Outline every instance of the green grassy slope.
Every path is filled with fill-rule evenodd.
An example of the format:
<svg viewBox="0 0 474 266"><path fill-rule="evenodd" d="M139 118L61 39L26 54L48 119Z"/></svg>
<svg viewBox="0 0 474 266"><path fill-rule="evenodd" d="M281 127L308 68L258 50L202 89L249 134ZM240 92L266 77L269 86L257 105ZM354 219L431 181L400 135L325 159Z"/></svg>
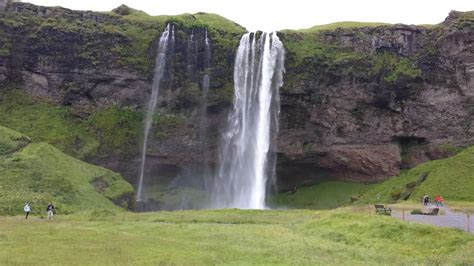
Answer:
<svg viewBox="0 0 474 266"><path fill-rule="evenodd" d="M426 163L415 168L408 173L414 177L418 177L424 173L428 173L427 180L419 185L410 198L414 200L422 197L426 193L433 196L436 194L442 194L445 199L459 201L469 201L474 202L474 147L471 147L452 157L443 160L439 160Z"/></svg>
<svg viewBox="0 0 474 266"><path fill-rule="evenodd" d="M470 147L449 158L427 162L419 165L409 170L404 171L398 176L390 178L383 182L374 184L365 184L339 181L327 182L312 186L298 189L296 193L280 193L273 197L271 203L290 207L319 209L328 209L349 204L352 197L356 204L375 203L394 203L403 200L407 200L417 202L424 194L428 194L432 198L437 194L443 196L447 203L452 202L460 203L463 202L474 202L474 147Z"/></svg>
<svg viewBox="0 0 474 266"><path fill-rule="evenodd" d="M0 218L0 264L35 264L40 261L45 264L114 265L170 264L185 265L219 264L256 265L278 264L283 265L337 265L346 264L383 265L388 264L411 265L425 264L470 265L473 261L474 235L455 230L403 222L392 218L344 210L318 212L297 210L285 211L218 210L214 211L180 211L136 214L130 213L117 214L105 217L96 212L81 216L59 217L53 222L44 222L33 219L25 221L20 217Z"/></svg>
<svg viewBox="0 0 474 266"><path fill-rule="evenodd" d="M370 188L370 187L362 183L335 181L330 181L328 182L324 182L317 185L299 188L296 192L292 192L280 193L272 197L270 201L272 206L279 207L290 207L316 209L330 209L351 203L351 198L355 197L356 198Z"/></svg>
<svg viewBox="0 0 474 266"><path fill-rule="evenodd" d="M113 153L118 155L135 153L139 148L140 139L142 132L142 112L136 111L131 108L122 108L114 106L98 108L89 116L81 118L74 115L72 109L67 106L59 106L44 99L29 96L24 91L14 88L5 87L0 96L0 125L23 133L31 137L33 142L46 142L66 153L80 159L90 156ZM7 143L0 144L0 156L3 149L7 149Z"/></svg>
<svg viewBox="0 0 474 266"><path fill-rule="evenodd" d="M23 133L29 136L35 141L42 141L47 142L67 153L76 157L81 158L91 153L95 153L99 144L94 134L81 119L75 118L67 107L59 106L28 96L24 91L20 90L7 88L0 96L0 125L4 126Z"/></svg>
<svg viewBox="0 0 474 266"><path fill-rule="evenodd" d="M52 146L45 143L31 143L20 150L0 157L0 213L9 214L17 214L22 212L22 204L26 201L31 203L33 213L41 213L49 201L53 201L60 213L71 213L79 210L99 208L109 208L114 209L118 208L111 202L113 201L126 207L127 199L133 195L133 189L131 185L122 179L120 175L106 169L85 163L67 155ZM23 136L19 134L0 126L0 132L11 132L7 135L0 134L0 143L11 143L10 135Z"/></svg>
<svg viewBox="0 0 474 266"><path fill-rule="evenodd" d="M399 177L394 177L382 183L373 185L362 198L362 202L376 202L378 193L381 202L393 202L406 196L409 200L417 201L425 194L430 195L432 199L436 194L442 195L447 202L452 201L467 201L474 202L474 147L470 147L449 158L427 162L420 165L403 173ZM426 177L425 181L421 180Z"/></svg>
<svg viewBox="0 0 474 266"><path fill-rule="evenodd" d="M0 127L0 156L5 155L6 155L15 151L28 144L31 140L30 138L22 134L12 130L4 127Z"/></svg>

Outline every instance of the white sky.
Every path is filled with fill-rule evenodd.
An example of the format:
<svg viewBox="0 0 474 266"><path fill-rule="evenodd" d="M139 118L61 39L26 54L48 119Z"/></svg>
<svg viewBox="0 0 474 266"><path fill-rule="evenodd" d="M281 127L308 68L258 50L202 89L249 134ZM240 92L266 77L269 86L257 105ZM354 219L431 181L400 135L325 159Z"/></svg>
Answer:
<svg viewBox="0 0 474 266"><path fill-rule="evenodd" d="M308 28L312 26L341 21L353 21L416 24L435 24L443 21L451 10L465 11L474 10L474 0L331 0L320 1L316 0L22 0L26 2L48 6L61 6L72 9L83 10L108 11L122 4L144 11L151 15L174 15L184 13L194 13L201 12L216 13L234 21L252 31L257 30L272 31L272 30Z"/></svg>

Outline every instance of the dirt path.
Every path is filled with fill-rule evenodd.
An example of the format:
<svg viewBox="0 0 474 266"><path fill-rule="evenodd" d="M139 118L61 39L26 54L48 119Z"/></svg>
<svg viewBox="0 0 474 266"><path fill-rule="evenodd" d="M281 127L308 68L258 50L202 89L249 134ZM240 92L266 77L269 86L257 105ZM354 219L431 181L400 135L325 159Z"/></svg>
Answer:
<svg viewBox="0 0 474 266"><path fill-rule="evenodd" d="M443 210L444 214L434 216L426 215L412 215L409 210L406 210L404 216L404 220L417 222L422 223L429 224L440 227L449 227L456 228L460 229L464 231L469 231L474 234L474 218L472 214L469 219L470 225L468 228L468 215L463 213L453 212L446 207L441 207L439 211ZM392 217L403 219L403 213L399 211L392 213ZM430 206L429 208L434 208L434 206Z"/></svg>

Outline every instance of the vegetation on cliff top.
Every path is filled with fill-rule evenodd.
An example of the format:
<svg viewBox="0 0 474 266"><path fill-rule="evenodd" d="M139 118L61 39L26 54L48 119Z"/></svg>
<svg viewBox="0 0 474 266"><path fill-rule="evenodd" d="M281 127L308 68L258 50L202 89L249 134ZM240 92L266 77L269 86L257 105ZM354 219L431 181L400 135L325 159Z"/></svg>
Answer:
<svg viewBox="0 0 474 266"><path fill-rule="evenodd" d="M448 26L453 27L459 30L474 30L474 11L461 12L455 11L451 11L448 17L445 22L441 23Z"/></svg>
<svg viewBox="0 0 474 266"><path fill-rule="evenodd" d="M327 30L332 31L330 30L335 30L339 28L358 28L371 27L386 26L393 25L388 23L374 22L366 22L344 21L340 21L342 22L337 22L326 24L321 25L317 25L307 29L295 30L285 30L282 32L295 32L308 33Z"/></svg>
<svg viewBox="0 0 474 266"><path fill-rule="evenodd" d="M203 13L189 14L183 14L175 16L150 16L144 12L128 8L128 12L124 13L122 23L116 25L114 30L123 34L132 40L131 45L118 46L113 49L119 53L124 63L132 66L142 72L147 72L154 61L149 58L150 51L149 50L153 42L161 33L168 24L175 25L175 35L178 36L191 33L194 29L202 30L206 29L213 44L215 62L218 63L225 61L223 56L216 51L224 51L230 48L232 49L237 45L241 35L246 31L243 27L223 17L216 14ZM106 30L112 30L112 25L107 25Z"/></svg>
<svg viewBox="0 0 474 266"><path fill-rule="evenodd" d="M417 26L416 30L420 31L429 40L419 41L423 46L422 50L413 48L410 52L400 52L401 47L409 45L410 41L393 41L392 45L378 47L373 47L371 36L387 33L388 38L400 27L406 27L410 30L415 30L414 26L391 25L382 23L342 22L316 26L309 29L297 30L285 30L279 33L287 50L286 67L292 70L285 75L285 89L294 87L309 79L318 81L326 85L334 84L342 79L355 80L359 83L370 82L379 84L393 91L408 90L415 91L422 80L433 82L431 72L432 68L436 68L442 55L439 49L439 43L448 33L455 31L463 32L474 29L474 11L464 12L458 12L452 11L445 22L435 25L423 26ZM378 71L384 68L381 76Z"/></svg>
<svg viewBox="0 0 474 266"><path fill-rule="evenodd" d="M163 15L155 16L151 16L142 11L132 9L122 5L121 8L128 8L128 11L124 13L112 11L124 15L124 18L131 21L138 21L142 23L149 23L153 24L159 23L165 26L165 23L172 23L177 25L181 25L187 28L198 28L205 29L205 28L232 34L242 34L246 29L232 21L225 18L217 14L205 13L187 14L189 13L173 16Z"/></svg>
<svg viewBox="0 0 474 266"><path fill-rule="evenodd" d="M352 47L342 47L324 40L324 38L317 32L305 32L289 31L281 34L287 51L287 67L291 68L293 71L285 76L285 87L292 86L293 82L309 79L314 79L315 77L325 84L332 84L342 77L351 77L361 81L368 80L393 85L400 83L408 84L413 81L422 77L422 72L417 65L413 58L404 57L389 51L370 53L357 50Z"/></svg>
<svg viewBox="0 0 474 266"><path fill-rule="evenodd" d="M225 62L222 52L237 45L241 35L246 31L243 27L225 18L215 14L202 13L192 14L185 14L174 16L150 16L146 13L123 6L116 9L112 12L101 13L97 12L74 11L59 7L40 7L25 3L16 3L20 12L2 12L0 19L0 44L5 44L0 51L0 56L10 54L8 47L13 43L6 33L13 33L17 30L23 28L23 34L32 38L41 37L41 42L32 44L37 45L48 42L53 48L58 41L54 38L66 35L73 45L69 47L74 55L77 63L90 67L99 66L106 67L111 64L119 64L143 74L149 74L154 62L154 53L151 49L154 42L160 35L168 23L175 25L176 35L185 34L190 34L193 29L203 30L207 29L214 48L216 62ZM56 16L44 15L45 10L62 15ZM98 43L99 39L106 43ZM109 44L107 40L112 40ZM25 27L28 31L24 32ZM98 48L101 52L97 53Z"/></svg>
<svg viewBox="0 0 474 266"><path fill-rule="evenodd" d="M133 188L119 175L109 170L82 162L63 153L57 149L45 143L32 143L24 147L23 139L29 140L29 138L19 133L0 126L0 146L15 147L8 149L8 153L0 154L0 214L18 214L22 213L23 202L29 202L32 207L32 213L37 214L44 213L44 209L48 202L53 202L57 207L58 212L64 214L71 213L82 210L102 208L113 209L118 209L111 201L127 208L128 201L133 195Z"/></svg>

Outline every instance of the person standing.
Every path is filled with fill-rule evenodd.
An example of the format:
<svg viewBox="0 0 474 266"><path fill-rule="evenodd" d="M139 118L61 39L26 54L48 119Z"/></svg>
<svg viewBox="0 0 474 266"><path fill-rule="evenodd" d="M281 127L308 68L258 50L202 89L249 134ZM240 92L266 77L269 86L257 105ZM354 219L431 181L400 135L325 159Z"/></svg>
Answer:
<svg viewBox="0 0 474 266"><path fill-rule="evenodd" d="M434 200L435 204L437 207L442 206L441 199L442 198L438 195L435 195Z"/></svg>
<svg viewBox="0 0 474 266"><path fill-rule="evenodd" d="M31 210L31 208L29 204L27 203L25 203L24 208L25 215L25 219L28 219L29 214Z"/></svg>
<svg viewBox="0 0 474 266"><path fill-rule="evenodd" d="M53 220L54 212L54 205L52 203L49 203L48 207L47 205L47 214L48 220Z"/></svg>
<svg viewBox="0 0 474 266"><path fill-rule="evenodd" d="M438 195L438 198L439 206L443 206L444 204L444 200L442 196Z"/></svg>
<svg viewBox="0 0 474 266"><path fill-rule="evenodd" d="M424 206L427 206L429 202L429 196L425 194L425 196L423 198L423 202Z"/></svg>

